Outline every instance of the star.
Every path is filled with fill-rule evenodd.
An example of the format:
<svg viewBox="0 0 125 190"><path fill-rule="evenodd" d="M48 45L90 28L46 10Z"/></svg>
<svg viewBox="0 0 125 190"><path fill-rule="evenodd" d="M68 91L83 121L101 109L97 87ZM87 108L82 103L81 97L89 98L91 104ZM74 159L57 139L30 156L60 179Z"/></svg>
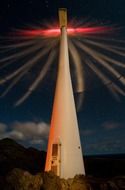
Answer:
<svg viewBox="0 0 125 190"><path fill-rule="evenodd" d="M29 1L29 5L30 4L34 3L31 1L33 0Z"/></svg>
<svg viewBox="0 0 125 190"><path fill-rule="evenodd" d="M8 8L10 8L10 4L8 3L7 7L8 5Z"/></svg>
<svg viewBox="0 0 125 190"><path fill-rule="evenodd" d="M49 4L48 6L48 0L45 1L45 5L48 9Z"/></svg>

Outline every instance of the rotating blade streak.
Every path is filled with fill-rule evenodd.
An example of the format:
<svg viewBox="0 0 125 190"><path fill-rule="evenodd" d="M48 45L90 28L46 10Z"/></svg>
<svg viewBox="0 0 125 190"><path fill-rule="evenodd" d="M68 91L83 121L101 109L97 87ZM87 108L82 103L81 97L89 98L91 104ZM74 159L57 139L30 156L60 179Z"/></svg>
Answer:
<svg viewBox="0 0 125 190"><path fill-rule="evenodd" d="M98 40L101 42L101 40L103 44L105 40L105 43L109 43L108 44L112 42L112 43L116 43L116 49L119 42L119 44L122 43L120 44L125 45L125 40L119 40L109 37L110 38L106 37L108 38L104 37L101 37L103 36L99 37L94 35L93 37L93 35L89 36L91 35L86 35L85 38L91 40L89 39Z"/></svg>
<svg viewBox="0 0 125 190"><path fill-rule="evenodd" d="M125 53L122 52L117 50L113 49L113 47L111 47L107 45L106 45L96 42L89 40L85 40L87 39L83 40L83 42L86 42L91 45L94 45L101 48L109 51L114 53L118 55L120 55L124 57L125 57ZM113 60L113 59L112 58L112 60ZM125 66L125 65L124 64L124 66Z"/></svg>
<svg viewBox="0 0 125 190"><path fill-rule="evenodd" d="M6 45L0 46L0 51L3 51L1 50L5 51L9 51L16 48L26 47L30 45L35 45L33 44L37 43L36 39L34 40L34 39L27 42L25 40L24 42L16 43L10 45Z"/></svg>
<svg viewBox="0 0 125 190"><path fill-rule="evenodd" d="M42 81L46 74L48 70L51 65L56 54L57 53L53 50L50 54L48 58L47 62L43 69L41 69L41 71L39 75L29 88L27 92L22 96L24 97L22 97L16 102L16 106L20 105L20 104L26 100L29 96L37 87L41 81Z"/></svg>
<svg viewBox="0 0 125 190"><path fill-rule="evenodd" d="M10 84L6 89L0 96L1 97L3 97L8 94L11 89L16 85L27 72L26 68L25 70L20 73Z"/></svg>
<svg viewBox="0 0 125 190"><path fill-rule="evenodd" d="M87 62L86 60L86 63L95 73L102 81L105 86L113 93L113 96L114 94L117 99L118 97L119 96L115 93L118 93L124 96L125 96L125 92L118 86L114 83L100 71L101 70L97 68L92 62L93 61L88 60Z"/></svg>
<svg viewBox="0 0 125 190"><path fill-rule="evenodd" d="M109 51L114 53L118 55L120 55L124 57L125 57L125 53L123 53L119 51L115 50L110 47L107 46L109 45L105 45L91 41L87 40L85 40L83 41L88 43L87 44L91 45L91 44L101 48ZM98 52L98 56L99 55L104 59L109 62L115 65L125 68L125 64L123 62L115 60L116 59L110 58L110 57L105 55Z"/></svg>
<svg viewBox="0 0 125 190"><path fill-rule="evenodd" d="M81 21L77 23L76 27L67 27L67 33L69 37L69 50L73 63L73 68L75 68L75 73L77 92L81 93L85 91L85 71L86 65L94 71L96 75L100 78L103 83L106 84L110 91L118 97L117 93L125 95L125 91L121 88L125 86L125 77L120 73L120 69L125 67L124 61L125 55L124 51L125 49L125 40L119 40L111 38L111 32L117 31L120 29L107 24L108 25L102 24L98 25L97 22L90 22L84 19L84 27L78 27ZM1 96L3 97L21 80L23 76L37 64L42 58L46 58L46 54L49 53L49 57L48 58L45 66L39 72L39 74L29 87L25 94L17 101L16 105L20 104L34 91L45 76L55 57L55 50L53 49L57 44L58 39L59 41L60 30L57 26L53 28L48 24L48 28L29 26L28 25L22 29L15 29L10 33L8 37L3 38L0 37L1 42L0 49L1 54L0 63L0 71L5 68L5 72L2 73L0 81L0 85L4 84L8 87L4 91ZM86 58L90 60L87 62L83 59L78 51L78 48L83 54ZM113 55L111 58L110 54ZM71 22L74 23L75 21Z"/></svg>
<svg viewBox="0 0 125 190"><path fill-rule="evenodd" d="M14 53L14 54L0 60L0 63L7 61L11 59L16 59L16 60L21 57L23 56L23 57L30 53L32 53L42 48L43 46L44 48L44 44L38 43L40 44L36 44L36 46L33 46L27 49L23 50L22 51L18 53Z"/></svg>
<svg viewBox="0 0 125 190"><path fill-rule="evenodd" d="M36 44L35 48L34 46L30 48L29 48L26 50L24 50L16 54L16 53L13 55L11 55L15 57L8 56L8 57L4 59L8 59L6 60L2 60L6 62L3 63L5 64L1 63L4 64L0 66L0 69L2 69L6 67L19 59L21 59L25 57L29 54L36 52L34 51L38 51L43 48L44 48L44 44L38 43L40 44ZM47 46L48 48L48 43L49 45L49 46L53 46L56 44L54 43L58 43L54 40L53 40L50 42L46 43L45 49ZM9 58L11 60L8 60ZM0 62L2 61L1 59Z"/></svg>
<svg viewBox="0 0 125 190"><path fill-rule="evenodd" d="M3 77L5 78L0 80L0 84L2 84L6 82L11 79L17 75L22 71L26 69L28 69L29 65L30 67L30 68L35 64L36 64L37 61L41 58L47 53L48 53L51 48L49 47L48 47L42 51L38 52L36 56L35 57L31 59L21 67L9 75L8 75L5 77Z"/></svg>
<svg viewBox="0 0 125 190"><path fill-rule="evenodd" d="M125 84L125 78L115 69L105 61L104 61L100 55L101 54L99 54L95 51L85 45L84 45L80 42L75 42L77 45L79 47L85 52L92 57L100 64L113 74L124 86Z"/></svg>
<svg viewBox="0 0 125 190"><path fill-rule="evenodd" d="M85 85L83 79L84 81L83 74L84 70L83 70L80 57L77 50L71 41L70 39L69 42L69 49L73 59L75 68L76 68L75 71L76 71L77 85L77 92L83 92L85 89Z"/></svg>

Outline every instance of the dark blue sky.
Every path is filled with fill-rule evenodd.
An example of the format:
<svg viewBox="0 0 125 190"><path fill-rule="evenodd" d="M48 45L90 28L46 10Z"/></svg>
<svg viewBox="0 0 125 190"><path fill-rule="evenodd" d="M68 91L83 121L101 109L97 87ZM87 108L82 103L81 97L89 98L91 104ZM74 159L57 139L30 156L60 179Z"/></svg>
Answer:
<svg viewBox="0 0 125 190"><path fill-rule="evenodd" d="M107 90L106 87L101 84L100 81L94 78L94 74L91 73L92 75L91 79L86 76L86 85L90 84L84 94L84 101L81 109L78 113L78 119L82 144L83 150L85 154L102 154L125 153L125 97L121 97L121 101L116 101ZM87 17L99 23L108 23L115 24L119 26L125 26L125 0L94 0L96 1L88 0L67 1L47 0L43 1L39 0L3 0L5 1L0 3L0 21L1 25L0 30L1 35L2 35L8 32L13 28L21 28L25 24L35 24L53 20L58 20L58 7L66 7L68 10L69 19L75 18L80 21ZM14 107L14 102L20 95L25 87L26 80L30 80L30 74L4 98L0 99L0 138L8 137L12 137L27 146L35 146L45 150L47 139L47 132L45 128L46 127L48 131L48 126L51 117L52 103L53 99L56 74L55 67L52 67L40 87L19 107ZM119 36L121 39L125 32L124 31L123 30ZM76 101L77 101L79 95L75 93ZM0 77L2 74L3 70L0 70ZM2 93L3 85L0 89ZM22 130L20 126L26 130Z"/></svg>

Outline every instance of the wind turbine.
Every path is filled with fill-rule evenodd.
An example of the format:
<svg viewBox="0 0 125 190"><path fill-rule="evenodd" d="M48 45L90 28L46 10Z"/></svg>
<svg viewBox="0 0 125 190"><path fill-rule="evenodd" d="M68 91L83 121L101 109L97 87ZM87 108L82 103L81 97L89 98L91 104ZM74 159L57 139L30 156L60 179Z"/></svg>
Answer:
<svg viewBox="0 0 125 190"><path fill-rule="evenodd" d="M79 132L77 118L75 104L73 95L73 91L70 72L69 61L68 45L67 34L67 11L65 8L61 8L60 10L59 8L59 18L61 35L60 36L60 45L59 60L59 64L57 78L55 94L53 107L51 123L49 139L47 153L46 163L45 167L45 171L53 171L54 173L62 178L72 178L77 174L85 174L85 170L83 160L82 148L81 147Z"/></svg>

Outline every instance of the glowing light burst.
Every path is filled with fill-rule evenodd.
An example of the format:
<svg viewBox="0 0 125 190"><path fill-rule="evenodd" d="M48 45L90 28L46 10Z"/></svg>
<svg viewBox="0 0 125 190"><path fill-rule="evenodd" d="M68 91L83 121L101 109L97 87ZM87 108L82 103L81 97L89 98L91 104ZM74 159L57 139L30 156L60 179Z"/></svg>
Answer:
<svg viewBox="0 0 125 190"><path fill-rule="evenodd" d="M40 29L26 30L18 31L17 34L23 36L29 36L33 37L40 36L44 37L43 36L47 37L58 36L60 35L60 29L58 28L53 28L49 29ZM74 35L83 34L81 35L88 34L93 34L104 33L108 31L108 32L113 30L112 29L111 27L86 27L76 28L70 27L68 28L67 29L67 33L70 35Z"/></svg>
<svg viewBox="0 0 125 190"><path fill-rule="evenodd" d="M76 78L76 82L77 92L85 92L84 71L84 65L91 69L104 84L111 91L114 96L118 98L120 94L125 96L125 77L121 73L121 69L125 67L124 60L125 62L125 42L115 39L111 39L111 35L115 33L115 31L112 27L106 26L91 26L89 22L83 27L71 27L67 28L70 55L72 58L75 69ZM16 102L16 106L20 104L27 99L30 95L38 86L46 75L53 62L56 58L57 54L57 48L59 47L59 43L60 29L56 27L56 28L41 29L41 28L17 30L12 34L5 38L5 44L3 38L0 48L1 55L0 60L0 72L7 70L9 72L4 72L0 79L0 85L4 84L7 86L5 90L1 95L3 98L28 72L35 68L35 66L39 64L42 68L37 72L35 80L31 83L28 89L24 95ZM46 58L47 54L47 59L46 64L42 65L42 60Z"/></svg>

